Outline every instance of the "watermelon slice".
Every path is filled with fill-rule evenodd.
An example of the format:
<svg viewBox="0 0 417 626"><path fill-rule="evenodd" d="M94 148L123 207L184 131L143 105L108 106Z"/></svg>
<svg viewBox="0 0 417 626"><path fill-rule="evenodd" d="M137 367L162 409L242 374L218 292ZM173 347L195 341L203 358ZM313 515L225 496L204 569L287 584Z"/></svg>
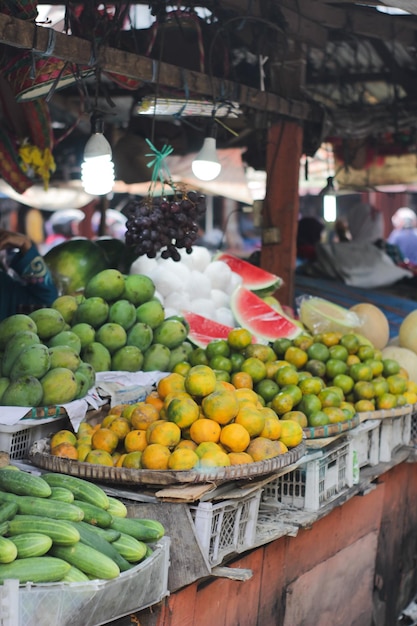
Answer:
<svg viewBox="0 0 417 626"><path fill-rule="evenodd" d="M182 314L189 328L187 337L189 341L199 347L205 348L209 342L215 339L227 339L229 332L234 328L229 326L219 323L193 312L187 311L183 311Z"/></svg>
<svg viewBox="0 0 417 626"><path fill-rule="evenodd" d="M222 261L228 265L232 271L241 276L243 282L243 286L248 289L255 292L259 295L265 296L271 294L282 285L282 279L276 275L254 265L236 256L221 251L214 259Z"/></svg>
<svg viewBox="0 0 417 626"><path fill-rule="evenodd" d="M303 332L301 326L281 312L276 311L257 295L242 285L236 288L231 297L231 308L235 318L239 325L247 329L260 340L264 340L271 342L279 338L286 338L293 339Z"/></svg>

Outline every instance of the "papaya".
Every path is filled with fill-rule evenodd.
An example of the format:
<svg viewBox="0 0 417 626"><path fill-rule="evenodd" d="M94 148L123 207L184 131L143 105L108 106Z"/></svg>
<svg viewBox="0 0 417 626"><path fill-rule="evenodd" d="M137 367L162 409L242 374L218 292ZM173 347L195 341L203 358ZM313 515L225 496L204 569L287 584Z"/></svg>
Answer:
<svg viewBox="0 0 417 626"><path fill-rule="evenodd" d="M98 297L102 298L108 302L114 301L120 298L124 290L125 283L124 280L124 275L116 269L105 269L93 276L87 283L85 287L84 294L87 299L91 297Z"/></svg>
<svg viewBox="0 0 417 626"><path fill-rule="evenodd" d="M146 351L144 354L144 361L142 367L143 371L168 371L169 362L170 358L170 350L166 346L157 343L153 343Z"/></svg>
<svg viewBox="0 0 417 626"><path fill-rule="evenodd" d="M144 362L144 356L141 350L135 346L124 346L118 350L112 355L111 364L111 369L115 371L121 371L136 372L141 370Z"/></svg>
<svg viewBox="0 0 417 626"><path fill-rule="evenodd" d="M56 298L52 304L52 307L60 312L66 323L71 324L75 313L78 307L78 303L76 297L71 295L62 295Z"/></svg>
<svg viewBox="0 0 417 626"><path fill-rule="evenodd" d="M38 309L29 314L29 315L36 324L37 333L42 340L48 339L62 331L64 328L66 323L63 317L59 311L51 307Z"/></svg>
<svg viewBox="0 0 417 626"><path fill-rule="evenodd" d="M148 276L141 274L131 274L125 277L124 291L122 297L133 303L136 307L152 299L155 293L155 285L152 280Z"/></svg>
<svg viewBox="0 0 417 626"><path fill-rule="evenodd" d="M109 321L96 330L96 340L107 348L111 354L125 345L127 340L127 335L125 329L119 324L110 322Z"/></svg>
<svg viewBox="0 0 417 626"><path fill-rule="evenodd" d="M46 345L40 343L31 345L20 352L14 362L10 372L10 379L13 381L26 376L33 376L40 379L50 368L51 362L48 349Z"/></svg>
<svg viewBox="0 0 417 626"><path fill-rule="evenodd" d="M153 334L153 339L154 343L159 343L166 346L170 349L178 347L187 338L187 330L184 324L178 320L170 319L171 320L166 320L154 329Z"/></svg>
<svg viewBox="0 0 417 626"><path fill-rule="evenodd" d="M81 340L79 336L71 330L67 329L69 330L64 330L59 333L51 338L48 342L48 347L63 346L67 346L71 348L75 352L79 355L81 351Z"/></svg>
<svg viewBox="0 0 417 626"><path fill-rule="evenodd" d="M78 353L69 346L61 345L49 347L50 363L50 369L63 367L69 369L74 372L80 365L81 359Z"/></svg>
<svg viewBox="0 0 417 626"><path fill-rule="evenodd" d="M100 343L95 341L87 346L82 352L81 355L83 361L90 364L94 368L95 372L108 371L111 369L111 355L108 349L104 345Z"/></svg>
<svg viewBox="0 0 417 626"><path fill-rule="evenodd" d="M2 376L1 378L0 376L0 404L4 394L10 383L10 379L6 377Z"/></svg>
<svg viewBox="0 0 417 626"><path fill-rule="evenodd" d="M93 387L95 383L95 380L96 376L95 371L92 365L83 361L81 361L81 362L75 373L75 374L80 373L82 373L87 379L88 386L87 388L89 389Z"/></svg>
<svg viewBox="0 0 417 626"><path fill-rule="evenodd" d="M41 382L33 376L26 376L10 382L1 399L2 405L7 406L16 406L35 407L41 404L43 396L43 390Z"/></svg>
<svg viewBox="0 0 417 626"><path fill-rule="evenodd" d="M0 350L4 350L5 347L10 338L18 332L25 330L31 331L37 334L37 327L35 322L30 316L23 314L16 314L3 319L0 323Z"/></svg>
<svg viewBox="0 0 417 626"><path fill-rule="evenodd" d="M17 333L7 342L2 360L2 376L9 376L12 366L20 352L27 347L34 344L39 344L40 342L39 336L33 331L24 330Z"/></svg>
<svg viewBox="0 0 417 626"><path fill-rule="evenodd" d="M78 385L73 371L67 368L58 367L50 370L40 379L41 386L43 390L43 396L42 401L45 406L54 405L61 405L70 402L74 400L78 389Z"/></svg>
<svg viewBox="0 0 417 626"><path fill-rule="evenodd" d="M142 322L136 322L129 330L127 334L127 344L135 346L143 352L147 350L152 343L153 339L153 331L151 327L147 324Z"/></svg>
<svg viewBox="0 0 417 626"><path fill-rule="evenodd" d="M125 299L119 299L110 306L108 318L108 322L116 323L122 326L126 331L134 325L136 321L136 307L132 303Z"/></svg>
<svg viewBox="0 0 417 626"><path fill-rule="evenodd" d="M82 323L86 323L95 328L97 328L107 321L109 310L109 305L102 297L86 297L79 305L74 318L76 324Z"/></svg>

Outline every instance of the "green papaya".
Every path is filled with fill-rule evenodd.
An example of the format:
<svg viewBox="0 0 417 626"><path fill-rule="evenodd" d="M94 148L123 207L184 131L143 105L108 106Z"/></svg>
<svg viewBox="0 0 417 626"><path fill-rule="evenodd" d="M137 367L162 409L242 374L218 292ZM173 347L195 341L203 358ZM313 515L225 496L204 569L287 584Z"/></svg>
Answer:
<svg viewBox="0 0 417 626"><path fill-rule="evenodd" d="M43 396L43 390L41 382L33 376L27 376L10 382L1 399L2 406L14 406L35 407L41 404Z"/></svg>
<svg viewBox="0 0 417 626"><path fill-rule="evenodd" d="M75 399L78 389L78 385L73 371L67 368L61 368L50 369L40 380L41 386L43 390L43 396L42 401L45 406L56 405L61 405L70 402Z"/></svg>
<svg viewBox="0 0 417 626"><path fill-rule="evenodd" d="M37 327L35 322L30 316L23 314L16 314L3 319L0 323L0 350L4 350L5 347L10 338L18 332L24 330L28 330L37 333Z"/></svg>
<svg viewBox="0 0 417 626"><path fill-rule="evenodd" d="M14 362L10 372L10 379L13 381L26 376L33 376L37 378L42 378L50 368L51 362L48 347L45 345L40 343L38 344L33 344L21 351Z"/></svg>
<svg viewBox="0 0 417 626"><path fill-rule="evenodd" d="M74 371L80 366L81 359L78 353L74 351L71 347L63 345L58 345L49 348L50 362L50 368L67 368Z"/></svg>
<svg viewBox="0 0 417 626"><path fill-rule="evenodd" d="M17 333L7 342L2 361L2 376L9 376L13 365L17 357L23 350L31 345L40 343L39 335L32 331L24 330Z"/></svg>
<svg viewBox="0 0 417 626"><path fill-rule="evenodd" d="M46 308L38 309L29 314L36 325L37 333L42 340L48 339L62 331L64 328L66 323L61 313L57 310L51 307L50 308Z"/></svg>

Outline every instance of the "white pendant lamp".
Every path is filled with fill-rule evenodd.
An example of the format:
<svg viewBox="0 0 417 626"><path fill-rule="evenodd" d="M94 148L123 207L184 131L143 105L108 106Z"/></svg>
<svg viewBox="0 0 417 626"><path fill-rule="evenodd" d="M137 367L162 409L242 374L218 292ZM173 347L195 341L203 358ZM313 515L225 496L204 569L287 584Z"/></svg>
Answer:
<svg viewBox="0 0 417 626"><path fill-rule="evenodd" d="M104 136L103 131L104 126L102 117L93 115L91 119L92 130L92 134L86 144L84 151L84 160L81 166L81 177L84 190L91 195L106 195L112 190L114 182L114 165L112 161L112 152L110 144Z"/></svg>
<svg viewBox="0 0 417 626"><path fill-rule="evenodd" d="M216 144L216 131L215 120L213 119L210 128L209 135L204 140L203 146L192 163L192 170L194 175L199 179L205 181L210 181L215 179L221 173L221 165L217 157Z"/></svg>

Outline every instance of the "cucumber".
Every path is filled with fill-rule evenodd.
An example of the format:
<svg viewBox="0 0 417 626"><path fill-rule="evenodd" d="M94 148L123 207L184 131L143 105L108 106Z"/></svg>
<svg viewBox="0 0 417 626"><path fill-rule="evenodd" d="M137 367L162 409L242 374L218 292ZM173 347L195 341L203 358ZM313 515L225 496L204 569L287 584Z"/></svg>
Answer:
<svg viewBox="0 0 417 626"><path fill-rule="evenodd" d="M88 576L83 572L77 568L71 565L70 569L66 575L62 578L62 582L87 582L90 580Z"/></svg>
<svg viewBox="0 0 417 626"><path fill-rule="evenodd" d="M7 564L13 562L17 557L18 553L17 548L13 542L9 539L0 535L0 564Z"/></svg>
<svg viewBox="0 0 417 626"><path fill-rule="evenodd" d="M28 472L19 470L15 471L5 468L0 468L0 488L6 491L19 495L25 495L43 498L48 498L51 494L51 488L48 484L42 477L33 475Z"/></svg>
<svg viewBox="0 0 417 626"><path fill-rule="evenodd" d="M14 503L17 505L19 514L30 515L34 515L56 519L75 521L81 521L84 517L84 511L73 503L63 502L57 502L48 498L42 498L27 496L19 496L15 494L0 492L0 502L5 501L9 503Z"/></svg>
<svg viewBox="0 0 417 626"><path fill-rule="evenodd" d="M18 510L18 507L16 502L3 502L0 506L0 524L14 517Z"/></svg>
<svg viewBox="0 0 417 626"><path fill-rule="evenodd" d="M5 522L0 523L0 536L2 536L6 535L8 531L9 525L8 521L3 521Z"/></svg>
<svg viewBox="0 0 417 626"><path fill-rule="evenodd" d="M69 489L74 495L76 499L93 504L105 510L109 508L108 496L100 487L86 480L73 476L65 475L57 473L46 473L42 475L43 480L51 487L63 487Z"/></svg>
<svg viewBox="0 0 417 626"><path fill-rule="evenodd" d="M113 518L108 511L89 503L79 500L75 499L74 504L82 510L84 514L83 520L92 525L98 526L102 528L106 528L110 527Z"/></svg>
<svg viewBox="0 0 417 626"><path fill-rule="evenodd" d="M121 571L126 571L131 568L130 564L113 545L113 543L110 543L105 539L95 532L90 524L83 522L74 523L74 524L80 534L80 541L85 544L97 550L101 553L104 554L115 561Z"/></svg>
<svg viewBox="0 0 417 626"><path fill-rule="evenodd" d="M122 556L126 560L131 563L135 563L139 562L145 558L147 550L147 546L144 542L140 541L129 535L122 533L119 539L115 540L112 544L115 548Z"/></svg>
<svg viewBox="0 0 417 626"><path fill-rule="evenodd" d="M0 564L0 583L2 583L7 579L17 579L22 583L30 582L37 583L47 583L60 581L70 569L70 565L64 560L51 556L43 556L41 557L31 557L23 559L17 559L10 564Z"/></svg>
<svg viewBox="0 0 417 626"><path fill-rule="evenodd" d="M51 487L51 493L50 498L54 500L57 500L63 502L72 503L74 500L74 494L69 489L62 487Z"/></svg>
<svg viewBox="0 0 417 626"><path fill-rule="evenodd" d="M165 529L161 522L160 522L156 520L145 518L133 518L135 519L139 522L151 529L157 534L157 536L155 540L158 540L162 538L165 534Z"/></svg>
<svg viewBox="0 0 417 626"><path fill-rule="evenodd" d="M111 528L103 528L84 522L88 524L89 529L94 532L102 538L111 543L120 537L121 532Z"/></svg>
<svg viewBox="0 0 417 626"><path fill-rule="evenodd" d="M148 543L147 545L147 549L146 553L145 558L146 559L153 555L153 550L149 545Z"/></svg>
<svg viewBox="0 0 417 626"><path fill-rule="evenodd" d="M8 521L9 526L8 533L8 537L33 532L44 534L49 536L55 544L67 546L75 544L81 539L78 531L69 521L63 520L55 520L44 517L32 515L23 515L17 514L13 519Z"/></svg>
<svg viewBox="0 0 417 626"><path fill-rule="evenodd" d="M16 535L9 538L17 548L17 558L39 557L47 553L52 546L52 539L47 535L39 533L23 533L25 534Z"/></svg>
<svg viewBox="0 0 417 626"><path fill-rule="evenodd" d="M114 517L110 527L121 532L129 535L140 541L147 542L153 542L158 541L161 537L161 530L158 525L157 527L146 525L140 520L136 518L120 518Z"/></svg>
<svg viewBox="0 0 417 626"><path fill-rule="evenodd" d="M81 542L81 541L71 546L53 546L51 550L51 554L56 557L64 560L71 565L76 567L89 576L92 576L98 579L111 579L115 578L120 574L120 570L116 563L111 559L97 550Z"/></svg>
<svg viewBox="0 0 417 626"><path fill-rule="evenodd" d="M116 498L108 496L109 502L109 507L107 510L112 516L117 517L121 517L123 518L127 517L128 512L125 504Z"/></svg>

